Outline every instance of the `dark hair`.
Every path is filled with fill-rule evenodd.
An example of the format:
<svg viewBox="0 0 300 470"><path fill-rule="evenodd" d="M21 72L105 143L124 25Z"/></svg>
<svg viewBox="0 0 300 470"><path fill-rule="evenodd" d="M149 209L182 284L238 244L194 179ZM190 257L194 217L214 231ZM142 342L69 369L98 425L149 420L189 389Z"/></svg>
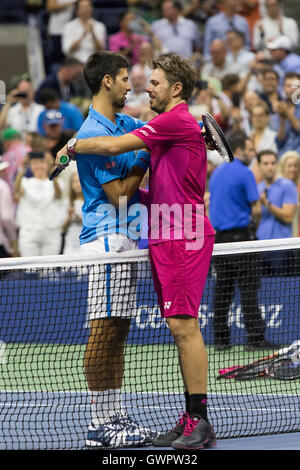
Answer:
<svg viewBox="0 0 300 470"><path fill-rule="evenodd" d="M288 80L286 79L297 78L299 81L300 79L300 74L296 72L292 72L294 71L291 72L287 72L284 77L284 81Z"/></svg>
<svg viewBox="0 0 300 470"><path fill-rule="evenodd" d="M75 4L75 11L77 12L79 5L82 1L85 1L83 0L77 0ZM87 1L93 6L93 1L91 0L84 0Z"/></svg>
<svg viewBox="0 0 300 470"><path fill-rule="evenodd" d="M233 33L238 36L243 40L243 43L245 43L245 36L243 32L238 30L234 28L233 28L229 30L228 30L226 34L231 33Z"/></svg>
<svg viewBox="0 0 300 470"><path fill-rule="evenodd" d="M43 88L40 93L39 98L39 103L43 105L44 105L49 102L53 102L59 100L60 100L59 94L56 89L50 88Z"/></svg>
<svg viewBox="0 0 300 470"><path fill-rule="evenodd" d="M239 83L240 79L238 75L236 74L228 74L224 76L221 81L223 90L229 90L230 88L238 83Z"/></svg>
<svg viewBox="0 0 300 470"><path fill-rule="evenodd" d="M280 78L278 73L273 68L269 68L267 69L262 71L262 75L264 79L266 75L271 73L272 74L276 77L279 82L279 78Z"/></svg>
<svg viewBox="0 0 300 470"><path fill-rule="evenodd" d="M235 153L238 148L244 150L246 146L246 142L250 139L249 138L245 132L241 131L235 131L228 137L228 141L230 146L233 153Z"/></svg>
<svg viewBox="0 0 300 470"><path fill-rule="evenodd" d="M277 162L278 158L278 154L272 150L265 149L263 150L258 153L256 159L257 157L257 162L260 163L261 161L262 156L267 155L273 155L275 158Z"/></svg>
<svg viewBox="0 0 300 470"><path fill-rule="evenodd" d="M160 69L164 72L169 83L172 85L179 81L182 85L181 99L188 101L192 94L198 77L198 73L196 69L193 65L189 60L184 58L177 54L164 54L150 62L150 66L153 70Z"/></svg>
<svg viewBox="0 0 300 470"><path fill-rule="evenodd" d="M88 86L91 91L92 95L98 94L101 88L103 78L107 74L111 76L114 81L121 68L129 68L130 64L126 57L120 54L109 51L94 52L87 60L84 66L83 72L85 80Z"/></svg>
<svg viewBox="0 0 300 470"><path fill-rule="evenodd" d="M82 65L82 63L77 59L73 57L67 57L63 60L62 67L73 67L78 65Z"/></svg>

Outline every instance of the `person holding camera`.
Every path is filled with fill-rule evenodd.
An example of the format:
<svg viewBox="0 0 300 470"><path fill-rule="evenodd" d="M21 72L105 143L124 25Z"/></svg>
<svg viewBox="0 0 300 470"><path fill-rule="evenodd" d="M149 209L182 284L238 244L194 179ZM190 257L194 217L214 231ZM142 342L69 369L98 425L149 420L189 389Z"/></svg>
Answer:
<svg viewBox="0 0 300 470"><path fill-rule="evenodd" d="M27 132L37 132L37 124L38 118L44 107L34 101L34 93L32 85L29 80L23 79L18 82L17 87L8 94L6 103L3 107L0 114L0 128L12 127L20 133L23 139L25 137Z"/></svg>

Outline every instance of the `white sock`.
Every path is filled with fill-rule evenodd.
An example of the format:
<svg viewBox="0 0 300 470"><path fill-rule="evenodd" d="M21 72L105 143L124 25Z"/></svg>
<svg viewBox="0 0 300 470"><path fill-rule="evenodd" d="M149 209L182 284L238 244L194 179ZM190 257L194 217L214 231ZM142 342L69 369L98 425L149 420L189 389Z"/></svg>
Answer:
<svg viewBox="0 0 300 470"><path fill-rule="evenodd" d="M109 389L111 390L99 391L100 392L91 391L89 392L91 401L91 426L97 429L100 425L109 423L112 419L114 417L118 414L120 415L125 414L123 410L121 389Z"/></svg>

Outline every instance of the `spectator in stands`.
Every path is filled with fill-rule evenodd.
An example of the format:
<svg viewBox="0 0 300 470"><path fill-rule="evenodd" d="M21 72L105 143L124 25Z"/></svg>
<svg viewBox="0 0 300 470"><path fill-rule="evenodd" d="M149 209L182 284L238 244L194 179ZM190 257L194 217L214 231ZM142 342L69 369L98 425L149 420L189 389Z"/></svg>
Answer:
<svg viewBox="0 0 300 470"><path fill-rule="evenodd" d="M279 165L279 175L292 181L293 181L297 188L298 195L298 199L297 210L293 220L293 229L292 231L293 237L299 236L300 232L299 204L300 184L300 154L297 152L291 150L282 155Z"/></svg>
<svg viewBox="0 0 300 470"><path fill-rule="evenodd" d="M251 109L258 104L262 102L259 97L257 93L250 89L247 89L243 95L242 95L240 107L240 128L249 136L251 132L252 128L251 115Z"/></svg>
<svg viewBox="0 0 300 470"><path fill-rule="evenodd" d="M282 84L285 74L290 72L299 73L300 75L300 56L292 51L292 44L290 40L287 36L279 36L279 37L267 43L267 47L269 51L274 62L273 68L276 70L279 75L280 79L280 84Z"/></svg>
<svg viewBox="0 0 300 470"><path fill-rule="evenodd" d="M91 0L78 0L76 4L76 18L65 25L62 35L62 50L66 56L75 58L83 64L84 64L90 55L95 52L106 49L107 35L106 27L101 21L96 21L93 17L93 5Z"/></svg>
<svg viewBox="0 0 300 470"><path fill-rule="evenodd" d="M182 2L183 9L182 10L182 14L183 16L192 20L197 24L201 35L202 34L206 22L208 18L219 12L218 3L220 2L217 0L189 0Z"/></svg>
<svg viewBox="0 0 300 470"><path fill-rule="evenodd" d="M151 43L147 42L142 42L140 46L140 51L138 61L136 65L143 69L144 73L145 74L147 79L147 83L149 82L152 72L151 68L148 65L150 61L154 59L155 56L153 47Z"/></svg>
<svg viewBox="0 0 300 470"><path fill-rule="evenodd" d="M259 92L262 92L263 89L262 84L262 75L264 71L273 69L273 62L269 57L266 52L260 52L262 51L256 53L254 59L244 71L242 71L240 75L241 79L241 93L245 93L247 90L251 90Z"/></svg>
<svg viewBox="0 0 300 470"><path fill-rule="evenodd" d="M141 46L144 42L148 42L148 36L145 34L135 33L133 30L134 27L138 26L136 20L135 16L132 12L128 11L120 16L120 30L116 33L111 35L109 39L109 50L114 52L118 52L124 55L129 60L132 65L138 63Z"/></svg>
<svg viewBox="0 0 300 470"><path fill-rule="evenodd" d="M227 52L226 43L219 39L214 39L210 46L210 58L206 62L202 68L201 73L203 77L214 77L220 80L226 75L231 73L235 73L239 74L242 70L242 68L238 63L233 64L227 56Z"/></svg>
<svg viewBox="0 0 300 470"><path fill-rule="evenodd" d="M38 104L34 101L34 93L30 81L21 79L16 88L9 93L6 104L3 107L0 114L0 128L12 127L18 131L24 139L27 132L33 132L37 131L37 125L38 117L42 110L44 109L42 105Z"/></svg>
<svg viewBox="0 0 300 470"><path fill-rule="evenodd" d="M59 95L57 91L53 89L48 89L46 88L41 91L39 99L40 103L45 107L45 110L40 113L38 120L38 130L40 134L45 135L43 124L45 116L48 110L56 110L62 113L63 119L63 124L62 129L71 133L78 131L82 124L84 120L83 114L79 108L73 104L60 100Z"/></svg>
<svg viewBox="0 0 300 470"><path fill-rule="evenodd" d="M253 144L243 132L239 131L233 134L230 139L230 144L235 157L235 161L231 165L222 164L214 171L210 179L210 219L216 231L215 243L222 243L253 240L253 232L250 228L252 222L257 226L259 222L261 211L257 186L253 174L248 167L255 155ZM257 295L260 279L257 273L257 259L253 253L231 258L224 256L216 257L214 264L216 275L216 282L214 304L214 344L217 349L225 349L230 347L230 331L228 323L228 316L231 303L234 297L235 286L237 280L241 296L241 303L247 335L247 349L258 349L269 346L264 339L265 327L258 304Z"/></svg>
<svg viewBox="0 0 300 470"><path fill-rule="evenodd" d="M63 232L65 233L63 254L77 254L80 248L79 236L82 228L82 212L81 212L84 199L80 182L79 177L77 171L72 174L70 180L69 205L67 213L68 214L63 224Z"/></svg>
<svg viewBox="0 0 300 470"><path fill-rule="evenodd" d="M17 234L15 222L15 211L14 207L12 194L9 186L3 178L3 172L9 168L9 163L3 161L0 156L0 258L4 258L14 256L17 254Z"/></svg>
<svg viewBox="0 0 300 470"><path fill-rule="evenodd" d="M177 53L184 57L190 57L195 50L199 50L201 46L200 34L197 26L195 22L182 16L182 8L181 3L175 0L165 0L162 4L162 14L163 18L152 23L152 28L154 33L159 39L164 49L170 53Z"/></svg>
<svg viewBox="0 0 300 470"><path fill-rule="evenodd" d="M2 132L1 137L3 152L3 163L7 164L7 168L3 174L3 179L6 181L10 188L13 194L13 189L14 183L18 170L22 165L25 159L26 154L28 153L30 149L28 145L27 146L21 138L20 133L16 130L12 128L7 128Z"/></svg>
<svg viewBox="0 0 300 470"><path fill-rule="evenodd" d="M220 3L223 11L209 18L206 23L204 35L204 41L203 52L206 59L210 54L210 46L213 40L220 39L226 42L226 35L229 30L235 29L241 31L244 35L246 48L251 49L251 40L249 26L246 19L236 13L239 2L239 0L224 0Z"/></svg>
<svg viewBox="0 0 300 470"><path fill-rule="evenodd" d="M282 35L289 37L292 43L292 46L298 46L299 36L299 32L297 22L292 18L285 17L283 13L283 2L280 0L265 0L265 4L267 15L261 19L254 25L253 38L253 45L256 50L261 50L265 48L268 41L273 40Z"/></svg>
<svg viewBox="0 0 300 470"><path fill-rule="evenodd" d="M277 133L269 127L270 118L270 114L267 106L265 102L261 102L253 106L250 112L252 127L251 132L249 136L253 143L256 154L264 150L271 150L275 153L277 152L276 137ZM258 162L255 157L252 163L251 168L254 174L257 183L262 181L262 176Z"/></svg>
<svg viewBox="0 0 300 470"><path fill-rule="evenodd" d="M264 180L258 184L258 189L262 206L262 217L257 232L257 238L261 240L266 239L275 239L292 237L292 224L296 211L298 200L297 186L291 180L278 176L277 172L278 168L278 158L277 153L268 150L264 150L257 155L257 160Z"/></svg>
<svg viewBox="0 0 300 470"><path fill-rule="evenodd" d="M250 137L254 145L255 152L258 153L263 150L271 150L275 152L277 151L276 138L276 131L270 129L269 125L270 119L270 115L269 110L266 103L262 102L252 107L250 114L252 125L252 132L250 133Z"/></svg>
<svg viewBox="0 0 300 470"><path fill-rule="evenodd" d="M260 5L262 0L240 0L239 2L238 9L238 13L246 19L248 23L250 32L251 38L253 38L253 32L255 23L261 18L261 12Z"/></svg>
<svg viewBox="0 0 300 470"><path fill-rule="evenodd" d="M46 156L46 152L30 152L28 155L30 168L34 177L27 178L21 170L17 176L15 183L15 196L18 203L16 218L19 229L18 244L20 256L29 256L56 255L60 253L61 247L62 214L61 197L62 194L59 180L49 181L49 161Z"/></svg>
<svg viewBox="0 0 300 470"><path fill-rule="evenodd" d="M48 28L48 44L51 52L47 56L48 61L49 59L50 64L45 64L49 71L49 65L56 64L56 63L60 64L64 60L64 55L62 51L62 43L61 39L65 26L72 18L75 10L75 6L76 0L46 0L46 9L49 13Z"/></svg>
<svg viewBox="0 0 300 470"><path fill-rule="evenodd" d="M285 99L280 102L278 107L277 126L278 132L276 141L277 143L279 158L287 151L290 150L294 150L300 153L300 100L299 102L300 94L300 88L299 75L295 73L290 73L285 76L283 88Z"/></svg>
<svg viewBox="0 0 300 470"><path fill-rule="evenodd" d="M237 74L232 73L224 76L222 80L222 91L219 95L220 99L223 104L222 109L223 109L221 126L225 132L233 131L235 126L235 121L240 119L240 98L239 88L240 80Z"/></svg>
<svg viewBox="0 0 300 470"><path fill-rule="evenodd" d="M245 47L245 41L244 34L238 30L229 30L226 35L226 43L228 47L227 58L233 63L238 63L242 67L242 71L249 69L255 58L255 54L247 49Z"/></svg>
<svg viewBox="0 0 300 470"><path fill-rule="evenodd" d="M139 118L145 112L150 109L149 104L149 94L145 91L147 86L147 78L143 69L139 65L135 65L132 69L130 73L129 78L131 86L131 91L129 91L126 98L126 102L123 112L133 117Z"/></svg>
<svg viewBox="0 0 300 470"><path fill-rule="evenodd" d="M74 132L64 131L63 128L63 123L64 119L62 113L55 109L51 110L47 110L42 124L44 129L46 142L46 148L51 154L55 161L56 154L67 142L72 136Z"/></svg>
<svg viewBox="0 0 300 470"><path fill-rule="evenodd" d="M220 122L222 117L220 107L218 103L221 99L219 95L215 91L215 90L210 84L208 80L199 80L196 85L193 95L189 102L189 112L198 120L202 120L202 113L208 112L213 115L220 125Z"/></svg>
<svg viewBox="0 0 300 470"><path fill-rule="evenodd" d="M74 84L81 76L82 78L83 68L81 62L74 58L66 58L62 65L57 72L53 73L46 77L44 81L40 85L36 93L35 99L38 103L39 101L40 94L43 89L48 88L55 89L58 93L61 100L68 102L75 94Z"/></svg>
<svg viewBox="0 0 300 470"><path fill-rule="evenodd" d="M279 91L279 75L275 70L271 69L267 69L262 72L261 77L262 91L256 91L261 100L267 104L270 114L270 122L269 127L272 129L277 130L278 122L277 114L280 101L282 101L282 97Z"/></svg>
<svg viewBox="0 0 300 470"><path fill-rule="evenodd" d="M161 18L161 6L162 0L126 0L128 7L129 11L133 13L137 16L141 17L150 24L154 21Z"/></svg>

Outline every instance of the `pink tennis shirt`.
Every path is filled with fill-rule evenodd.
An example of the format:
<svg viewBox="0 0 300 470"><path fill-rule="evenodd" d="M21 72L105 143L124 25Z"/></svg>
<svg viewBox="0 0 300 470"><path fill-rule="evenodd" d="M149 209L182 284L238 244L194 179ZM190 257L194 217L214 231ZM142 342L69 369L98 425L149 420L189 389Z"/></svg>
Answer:
<svg viewBox="0 0 300 470"><path fill-rule="evenodd" d="M183 103L176 106L170 111L161 114L150 121L146 125L132 133L144 141L151 152L151 159L149 189L148 194L141 190L141 203L146 204L148 211L149 235L149 245L172 239L198 239L214 234L213 228L205 213L204 202L204 196L206 181L207 163L206 148L199 124L193 116L189 113L187 104Z"/></svg>

